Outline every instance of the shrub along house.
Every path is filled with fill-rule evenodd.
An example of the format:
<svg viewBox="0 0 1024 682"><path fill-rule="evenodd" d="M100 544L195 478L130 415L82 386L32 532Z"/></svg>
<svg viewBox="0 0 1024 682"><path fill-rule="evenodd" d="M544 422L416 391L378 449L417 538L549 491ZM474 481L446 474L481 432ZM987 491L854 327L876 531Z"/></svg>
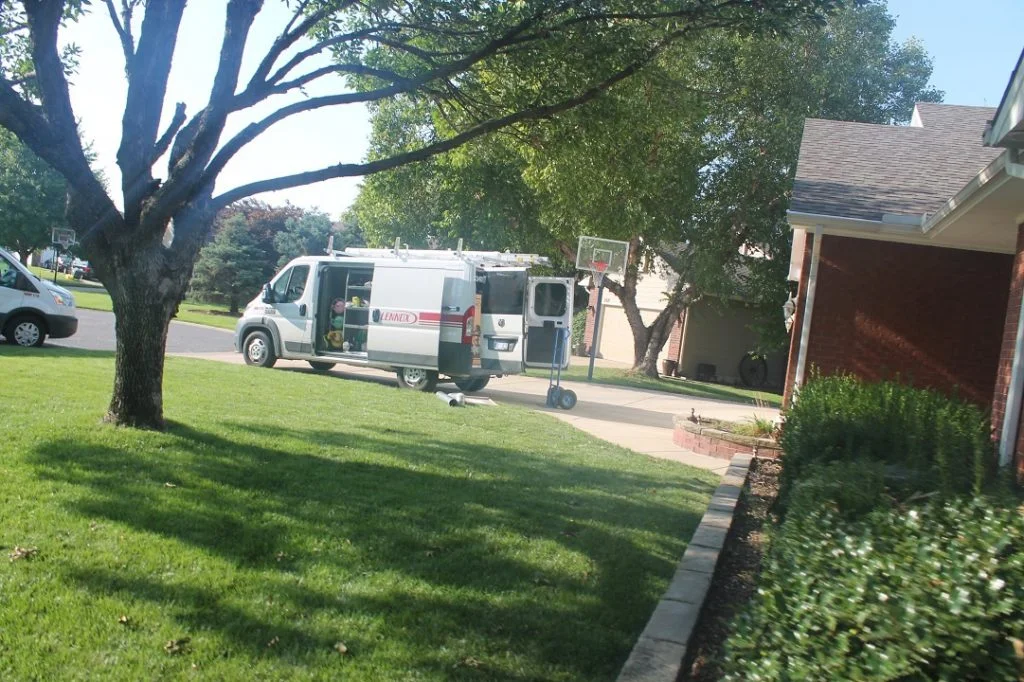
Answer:
<svg viewBox="0 0 1024 682"><path fill-rule="evenodd" d="M955 394L992 409L993 437L998 441L1001 464L1015 463L1024 474L1021 398L1024 393L1024 318L1020 314L1024 283L1024 59L1023 53L998 109L919 103L909 126L888 126L810 119L806 121L788 220L794 231L790 279L798 283L786 385L787 401L815 368L824 374L849 372L870 380L899 377L913 384Z"/></svg>

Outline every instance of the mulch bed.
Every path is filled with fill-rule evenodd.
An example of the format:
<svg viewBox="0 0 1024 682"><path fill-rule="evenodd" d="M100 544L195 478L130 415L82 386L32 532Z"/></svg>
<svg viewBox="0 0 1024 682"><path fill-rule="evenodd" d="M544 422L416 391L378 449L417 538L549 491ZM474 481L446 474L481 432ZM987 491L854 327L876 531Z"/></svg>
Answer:
<svg viewBox="0 0 1024 682"><path fill-rule="evenodd" d="M693 638L688 648L687 659L679 678L679 682L712 682L721 678L721 672L717 662L729 632L732 619L746 604L755 590L765 544L764 525L769 520L771 509L778 492L778 480L781 467L777 461L757 459L752 465L747 484L741 499L722 553Z"/></svg>

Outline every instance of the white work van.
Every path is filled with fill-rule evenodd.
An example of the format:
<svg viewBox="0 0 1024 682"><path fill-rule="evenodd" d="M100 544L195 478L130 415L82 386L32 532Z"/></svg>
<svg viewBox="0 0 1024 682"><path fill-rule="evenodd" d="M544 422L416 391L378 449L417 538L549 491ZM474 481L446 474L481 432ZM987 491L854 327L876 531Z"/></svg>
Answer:
<svg viewBox="0 0 1024 682"><path fill-rule="evenodd" d="M63 288L37 278L10 253L0 248L0 332L9 342L28 347L41 346L47 336L54 338L63 338L71 336L77 331L78 323L74 300L70 292Z"/></svg>
<svg viewBox="0 0 1024 682"><path fill-rule="evenodd" d="M528 276L529 267L548 262L536 255L462 251L395 249L348 249L328 255L300 257L288 263L247 307L235 330L235 347L248 364L269 367L279 358L307 361L313 368L325 371L339 363L395 370L400 386L432 392L441 377L450 377L463 391L480 391L492 376L522 373L526 367L549 368L554 364L568 367L571 343L565 336L571 328L574 281L569 278ZM556 336L564 339L555 358Z"/></svg>

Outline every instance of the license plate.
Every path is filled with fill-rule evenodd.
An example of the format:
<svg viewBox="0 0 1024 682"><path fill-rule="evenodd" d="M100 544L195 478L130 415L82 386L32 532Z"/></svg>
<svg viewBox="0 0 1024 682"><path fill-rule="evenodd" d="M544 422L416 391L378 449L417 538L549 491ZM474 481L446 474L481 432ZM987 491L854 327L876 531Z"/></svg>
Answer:
<svg viewBox="0 0 1024 682"><path fill-rule="evenodd" d="M515 344L515 340L492 340L492 349L496 351L502 352L506 352L514 350Z"/></svg>

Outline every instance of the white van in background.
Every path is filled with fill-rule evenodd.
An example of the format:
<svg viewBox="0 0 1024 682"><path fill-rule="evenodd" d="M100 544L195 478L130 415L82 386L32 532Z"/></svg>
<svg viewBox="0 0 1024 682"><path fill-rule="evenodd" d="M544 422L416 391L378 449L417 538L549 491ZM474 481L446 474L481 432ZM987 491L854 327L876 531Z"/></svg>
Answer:
<svg viewBox="0 0 1024 682"><path fill-rule="evenodd" d="M73 296L65 289L37 278L10 253L0 248L0 332L8 342L27 347L41 346L47 336L54 338L65 338L77 333L78 322Z"/></svg>
<svg viewBox="0 0 1024 682"><path fill-rule="evenodd" d="M331 255L301 257L289 262L247 307L236 328L235 347L250 365L272 366L278 358L304 360L316 369L326 371L338 363L395 370L400 386L432 392L440 377L449 377L466 392L482 390L492 376L522 373L527 367L550 368L553 363L568 367L570 342L566 339L555 359L555 337L571 329L574 283L571 278L528 277L528 267L548 262L536 255L489 252L351 248Z"/></svg>

